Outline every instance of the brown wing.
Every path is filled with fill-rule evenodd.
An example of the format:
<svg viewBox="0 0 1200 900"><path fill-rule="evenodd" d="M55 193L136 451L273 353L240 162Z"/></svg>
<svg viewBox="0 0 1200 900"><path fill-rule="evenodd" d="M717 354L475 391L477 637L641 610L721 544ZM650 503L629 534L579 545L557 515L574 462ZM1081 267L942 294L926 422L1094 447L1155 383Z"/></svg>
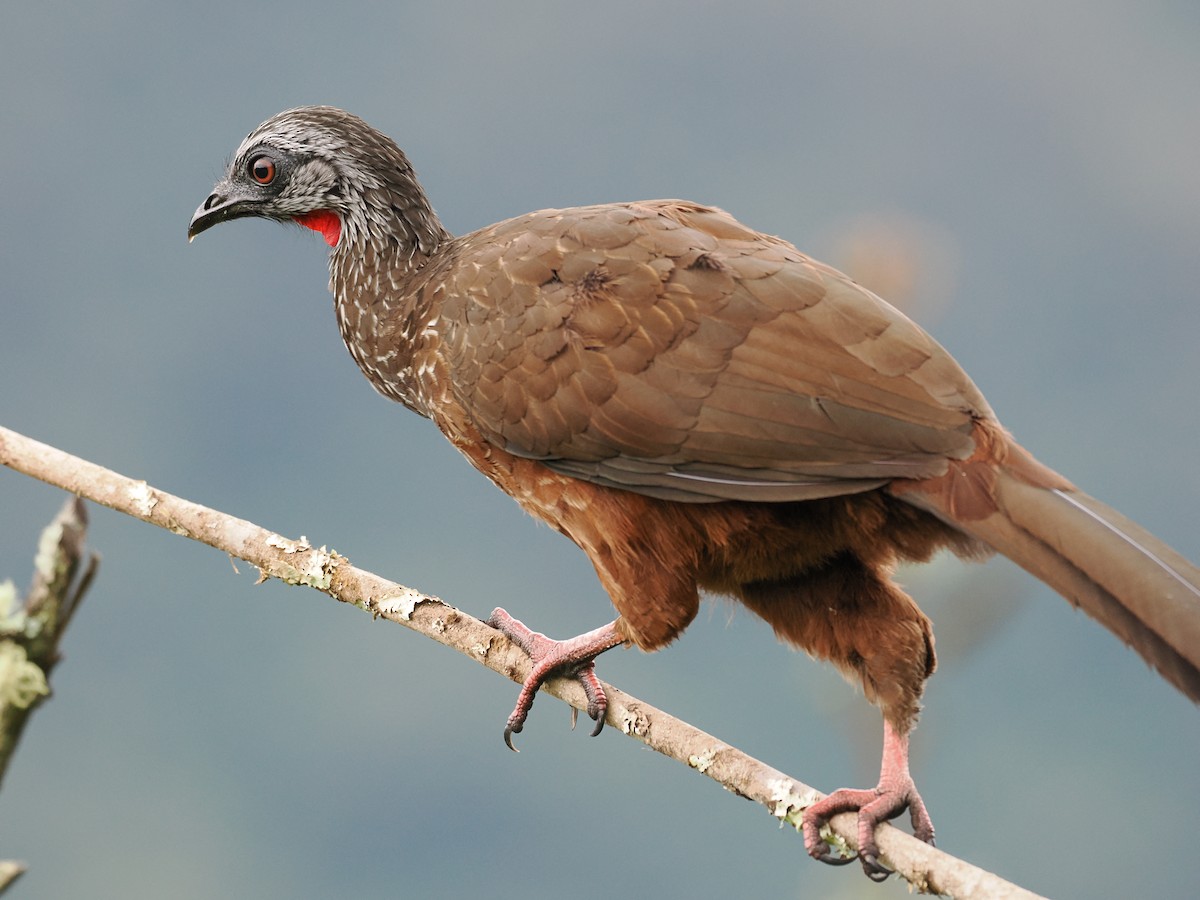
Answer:
<svg viewBox="0 0 1200 900"><path fill-rule="evenodd" d="M464 237L442 292L442 354L455 396L487 439L516 455L542 460L554 470L612 486L679 500L795 500L871 489L895 478L928 477L946 471L946 459L972 453L971 418L991 415L985 400L947 352L903 315L841 274L804 256L787 242L751 231L721 211L675 200L535 212Z"/></svg>

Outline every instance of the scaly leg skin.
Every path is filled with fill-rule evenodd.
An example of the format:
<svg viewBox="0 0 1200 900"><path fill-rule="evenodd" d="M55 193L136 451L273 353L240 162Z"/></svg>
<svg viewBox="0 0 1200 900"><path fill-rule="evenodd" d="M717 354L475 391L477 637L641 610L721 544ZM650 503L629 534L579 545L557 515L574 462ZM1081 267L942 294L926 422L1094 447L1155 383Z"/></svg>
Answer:
<svg viewBox="0 0 1200 900"><path fill-rule="evenodd" d="M532 668L522 687L515 707L507 722L504 734L505 744L513 751L512 735L521 732L539 687L549 677L556 674L578 680L584 689L588 702L587 714L596 724L591 736L597 736L603 728L608 700L595 673L594 662L596 656L624 642L624 638L618 634L615 621L598 629L567 640L557 641L532 630L500 608L495 608L488 620L488 624L504 633L530 657ZM572 727L577 714L572 709Z"/></svg>
<svg viewBox="0 0 1200 900"><path fill-rule="evenodd" d="M872 790L840 789L806 810L802 819L806 850L817 860L835 865L844 865L856 858L835 856L820 835L820 830L832 816L848 811L858 810L858 857L869 879L878 882L885 880L893 872L879 862L879 854L874 835L878 823L895 818L908 807L915 837L932 845L934 841L934 830L930 817L910 775L908 761L908 734L898 732L885 718L882 765L879 784Z"/></svg>

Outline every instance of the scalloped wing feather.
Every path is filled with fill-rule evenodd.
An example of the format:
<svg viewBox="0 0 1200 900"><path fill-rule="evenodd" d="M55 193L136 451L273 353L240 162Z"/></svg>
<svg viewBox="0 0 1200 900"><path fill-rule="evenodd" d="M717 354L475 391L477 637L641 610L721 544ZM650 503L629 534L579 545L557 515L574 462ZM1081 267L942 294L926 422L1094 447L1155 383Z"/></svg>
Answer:
<svg viewBox="0 0 1200 900"><path fill-rule="evenodd" d="M910 320L870 292L779 239L753 232L719 210L674 200L535 212L465 236L439 290L443 297L442 355L455 397L486 439L515 455L536 459L564 474L646 494L680 500L801 500L873 489L895 478L923 478L943 474L949 458L964 459L973 452L972 422L993 417L986 401L946 351Z"/></svg>

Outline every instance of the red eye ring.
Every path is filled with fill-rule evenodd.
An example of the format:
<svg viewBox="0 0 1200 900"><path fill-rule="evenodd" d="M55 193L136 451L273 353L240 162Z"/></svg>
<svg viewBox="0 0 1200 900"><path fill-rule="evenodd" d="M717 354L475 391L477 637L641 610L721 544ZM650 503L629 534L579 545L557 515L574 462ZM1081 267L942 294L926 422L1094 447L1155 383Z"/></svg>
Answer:
<svg viewBox="0 0 1200 900"><path fill-rule="evenodd" d="M256 158L249 164L248 171L251 178L256 182L262 185L269 185L275 179L276 173L276 167L275 162L270 156L261 156Z"/></svg>

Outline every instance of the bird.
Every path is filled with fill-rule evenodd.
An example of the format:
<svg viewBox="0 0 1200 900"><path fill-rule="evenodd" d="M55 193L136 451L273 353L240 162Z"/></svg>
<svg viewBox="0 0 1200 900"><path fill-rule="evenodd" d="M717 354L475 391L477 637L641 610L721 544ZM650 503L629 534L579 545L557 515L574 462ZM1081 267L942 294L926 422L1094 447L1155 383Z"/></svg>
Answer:
<svg viewBox="0 0 1200 900"><path fill-rule="evenodd" d="M565 535L588 556L617 613L613 622L574 638L554 641L498 608L488 620L528 654L532 666L503 732L506 745L523 729L538 687L551 675L575 678L584 686L595 735L603 728L608 700L594 670L596 657L617 645L656 651L678 637L697 614L702 594L730 597L770 624L779 639L833 664L879 708L884 723L880 779L872 789L839 789L804 811L806 852L831 865L858 861L873 881L889 876L874 839L876 825L908 811L915 837L933 843L934 826L909 769L909 743L936 659L931 621L893 578L899 562L923 562L942 549L970 559L1003 553L1104 625L1193 702L1200 702L1200 570L1149 532L1083 492L1020 446L1000 422L979 389L944 348L902 313L837 270L709 205L669 199L538 210L456 237L442 225L405 154L392 139L351 113L324 105L283 110L250 132L188 225L189 240L222 221L252 217L305 226L321 235L330 248L330 286L340 337L376 391L431 420L472 465L531 514ZM857 856L835 854L820 834L830 816L857 812Z"/></svg>

